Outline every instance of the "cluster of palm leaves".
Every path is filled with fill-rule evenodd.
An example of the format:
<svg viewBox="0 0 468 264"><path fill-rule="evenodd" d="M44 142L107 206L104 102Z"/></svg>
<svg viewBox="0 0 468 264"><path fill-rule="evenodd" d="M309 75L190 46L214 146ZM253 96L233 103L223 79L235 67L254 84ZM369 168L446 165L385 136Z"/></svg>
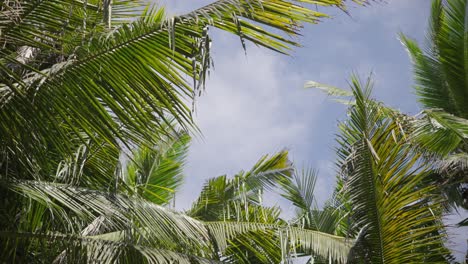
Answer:
<svg viewBox="0 0 468 264"><path fill-rule="evenodd" d="M408 51L414 65L417 95L424 109L419 115L411 116L400 112L370 98L371 79L363 86L355 76L351 80L352 92L310 81L306 86L322 89L331 96L338 97L337 101L350 105L349 120L342 124L338 150L340 174L338 178L339 211L351 220L347 222L348 234L355 234L356 239L348 260L368 263L401 262L429 263L454 261L443 244L447 239L441 216L468 209L467 149L466 144L468 123L464 100L466 91L466 48L468 44L466 37L466 20L468 0L433 0L426 49L422 50L417 43L402 34L401 39ZM459 227L467 225L468 218L458 223Z"/></svg>
<svg viewBox="0 0 468 264"><path fill-rule="evenodd" d="M191 117L191 104L202 91L212 63L210 29L214 27L239 36L244 49L247 41L283 54L298 44L287 37L298 35L302 23L316 23L327 16L307 4L345 8L345 0L221 0L184 15L166 18L163 8L147 5L146 1L112 0L3 0L0 7L0 187L0 260L7 263L292 263L300 256L310 263L442 263L452 259L444 245L446 238L442 218L451 207L467 207L467 157L468 113L464 107L465 73L465 18L467 5L466 0L434 1L428 51L422 52L412 40L402 36L415 64L419 96L426 109L421 116L412 117L387 107L371 98L371 80L362 83L356 78L352 79L350 93L331 87L324 87L330 95L349 97L349 119L340 125L337 186L333 195L322 208L317 207L314 194L316 171L294 169L286 151L263 157L250 169L229 177L225 175L209 179L190 209L180 213L172 207L177 189L184 179L183 170L191 133L199 133ZM279 206L266 206L263 201L265 192L278 192L298 209L293 219L284 219Z"/></svg>
<svg viewBox="0 0 468 264"><path fill-rule="evenodd" d="M221 178L209 182L192 209L184 213L169 209L175 190L182 180L182 168L190 133L198 131L191 117L190 103L202 90L211 65L209 28L213 27L238 35L245 49L245 41L282 53L299 44L287 37L297 35L302 23L315 23L328 16L302 4L345 7L343 0L270 0L266 1L222 0L180 16L166 17L163 8L149 5L145 1L111 0L4 0L0 6L0 72L0 183L1 189L0 228L1 260L15 263L145 262L158 263L250 262L253 258L263 262L277 262L289 258L292 249L303 254L312 252L341 262L346 259L350 244L343 238L292 226L278 219L278 208L263 208L261 201L263 191L288 180L292 169L285 152L261 160L251 171L237 175L233 179ZM215 197L218 184L223 185L224 200L216 203L206 199ZM264 235L271 237L270 247L260 242ZM218 212L206 212L212 205Z"/></svg>
<svg viewBox="0 0 468 264"><path fill-rule="evenodd" d="M425 150L427 158L436 161L437 167L434 171L434 177L439 180L439 184L453 207L461 207L468 210L468 177L466 173L466 163L468 156L468 149L466 145L468 117L464 100L468 81L465 74L467 65L465 56L468 43L464 35L468 26L463 22L466 14L467 2L461 0L449 1L445 4L439 0L433 2L428 38L428 44L424 52L414 41L402 35L402 40L409 52L415 68L416 92L424 109L418 119L413 121L414 142L419 145Z"/></svg>

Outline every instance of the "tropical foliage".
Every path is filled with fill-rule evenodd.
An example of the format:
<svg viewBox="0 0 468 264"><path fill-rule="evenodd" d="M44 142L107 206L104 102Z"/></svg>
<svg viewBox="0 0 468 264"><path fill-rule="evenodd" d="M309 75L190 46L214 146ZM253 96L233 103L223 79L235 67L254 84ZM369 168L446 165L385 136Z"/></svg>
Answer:
<svg viewBox="0 0 468 264"><path fill-rule="evenodd" d="M421 49L416 42L403 35L401 38L409 53L414 65L416 85L416 93L420 102L425 109L418 121L413 122L414 136L415 142L420 145L427 151L426 155L430 161L436 160L438 167L434 172L434 177L438 179L438 184L450 202L455 207L461 207L468 211L468 177L466 164L468 149L466 143L468 128L468 114L466 96L466 88L468 84L466 77L466 67L468 67L466 59L466 52L468 45L466 37L467 24L465 23L468 3L464 0L455 0L447 1L435 0L432 4L432 8L427 37L428 41L425 50Z"/></svg>
<svg viewBox="0 0 468 264"><path fill-rule="evenodd" d="M201 93L212 64L210 28L216 28L239 36L241 45L245 50L247 41L279 53L286 53L298 44L289 37L298 35L302 23L315 23L328 16L301 4L312 4L345 8L344 0L221 0L184 15L167 18L162 7L146 5L146 1L110 0L35 0L31 1L3 1L0 7L0 119L0 227L1 261L17 263L44 263L291 263L296 257L306 257L310 263L444 263L452 260L444 244L446 237L442 221L447 205L466 206L467 123L465 65L466 0L433 1L428 50L424 52L409 38L401 36L414 62L418 96L426 108L420 116L408 116L371 99L371 80L363 84L354 76L351 81L351 92L311 82L309 86L321 88L332 96L345 96L349 118L340 125L337 154L338 173L336 191L321 209L317 206L314 195L316 171L294 169L286 151L263 157L248 171L242 171L231 177L224 175L208 180L191 208L180 213L170 207L184 178L183 169L191 134L199 132L192 119L192 103ZM292 220L284 218L278 206L265 206L264 192L278 192L295 206L297 213Z"/></svg>
<svg viewBox="0 0 468 264"><path fill-rule="evenodd" d="M2 260L23 263L43 262L66 263L95 262L130 262L177 263L248 260L250 256L239 254L248 252L265 262L286 258L291 250L300 247L303 252L313 252L344 262L350 244L342 238L288 226L272 219L277 215L276 209L262 207L250 192L259 192L288 176L285 152L263 160L249 173L238 175L233 180L223 179L225 185L242 184L232 190L231 196L222 206L212 205L225 209L240 205L246 208L236 211L242 218L219 219L220 211L211 218L197 206L186 215L167 208L182 178L181 171L188 140L186 132L198 132L192 120L190 104L201 92L212 63L210 52L211 40L208 30L213 27L239 36L243 47L247 41L283 54L298 44L288 37L298 35L302 23L316 23L327 15L301 5L312 4L345 8L344 0L276 0L260 1L222 0L180 16L166 17L163 7L147 6L146 1L110 0L35 0L31 1L2 1L0 8L0 136L0 235ZM265 258L261 247L248 247L262 232L280 243L281 257ZM259 218L260 211L266 216ZM241 251L237 245L245 246Z"/></svg>
<svg viewBox="0 0 468 264"><path fill-rule="evenodd" d="M357 256L364 262L381 263L388 261L405 262L426 262L451 260L442 244L444 235L443 227L440 222L442 215L467 208L468 181L466 167L467 112L465 111L466 75L466 29L467 1L463 0L444 1L433 0L426 49L421 49L416 42L401 34L401 39L408 51L414 65L416 85L416 93L424 109L421 113L415 116L410 116L371 100L361 100L369 95L362 89L356 89L357 81L353 81L354 88L352 93L333 87L309 81L305 86L319 88L330 95L340 97L337 101L350 105L356 109L361 109L361 117L351 110L349 124L345 126L339 142L341 146L338 151L341 161L337 162L342 169L343 176L339 178L339 189L344 195L343 207L348 209L350 219L358 211L365 212L364 216L357 214L360 225L364 223L377 229L373 231L384 232L383 223L391 219L410 222L406 223L408 233L404 235L404 228L395 229L390 233L380 237L375 233L369 234L370 243L361 244L363 232L359 234L350 259L354 259L353 251L358 250ZM419 223L427 223L420 227L411 227L410 206L404 209L398 218L387 217L378 218L386 214L385 208L393 208L400 203L389 203L390 207L378 202L380 195L384 194L384 202L388 201L387 195L392 195L385 187L392 187L383 181L386 174L381 172L380 164L392 167L391 161L398 164L391 172L390 177L398 177L404 161L396 155L402 150L406 161L414 164L405 170L412 173L411 178L416 180L412 183L405 180L404 188L400 191L411 192L428 189L425 195L414 193L422 196L416 200L407 200L412 207L418 204L419 210L426 213L426 222L420 211L418 218ZM376 133L378 142L389 138L390 134L382 132L385 127L391 128L391 136L401 150L382 153L371 138ZM414 241L407 247L395 242L405 242L402 238L419 241L425 241L425 236L429 236L432 245L416 243L422 249L416 251ZM346 172L363 170L371 175L375 168L374 175L366 179L359 177L353 180ZM362 156L358 156L360 148L367 149L369 164L359 163ZM398 254L390 255L389 247L393 246L404 247L397 250ZM359 149L349 143L358 141L360 133L362 142ZM358 128L365 128L365 119L370 121L366 130L360 132ZM411 248L407 259L402 258L405 253L405 249ZM409 229L426 230L426 235ZM377 213L369 209L376 202ZM458 224L463 227L467 222L466 218ZM411 199L409 193L400 200ZM369 231L366 226L360 231ZM362 188L367 185L367 192ZM366 249L359 252L359 247ZM352 95L352 99L345 98Z"/></svg>
<svg viewBox="0 0 468 264"><path fill-rule="evenodd" d="M341 232L356 239L347 261L354 263L444 263L452 259L444 244L446 237L442 221L444 198L438 191L438 186L433 176L434 167L431 163L427 163L420 148L409 140L408 117L370 98L372 85L371 77L363 85L356 76L350 80L352 91L348 92L335 87L321 85L314 82L307 83L307 87L318 87L331 95L341 97L339 101L349 104L348 119L340 125L340 133L338 137L337 164L339 168L338 183L334 199L334 207L326 206L322 214L328 211L327 216L332 226L327 228L333 232Z"/></svg>
<svg viewBox="0 0 468 264"><path fill-rule="evenodd" d="M304 228L300 225L292 224L281 218L281 208L276 206L272 207L265 206L262 201L264 192L270 190L275 186L285 186L291 179L291 175L296 175L287 159L286 152L281 152L269 159L265 156L249 171L239 173L229 180L225 175L208 180L199 197L187 214L199 220L229 223L233 222L247 226L264 227L259 230L253 230L235 238L227 244L216 246L220 248L224 248L229 256L224 261L239 263L279 263L283 261L288 261L300 256L314 254L341 263L345 262L352 243L352 239L348 239L311 228ZM314 192L310 189L310 193Z"/></svg>

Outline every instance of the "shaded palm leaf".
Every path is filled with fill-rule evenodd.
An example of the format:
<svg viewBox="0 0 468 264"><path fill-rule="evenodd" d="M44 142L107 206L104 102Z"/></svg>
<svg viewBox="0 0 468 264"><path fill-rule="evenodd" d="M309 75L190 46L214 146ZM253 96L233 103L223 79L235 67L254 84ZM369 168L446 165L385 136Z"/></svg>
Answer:
<svg viewBox="0 0 468 264"><path fill-rule="evenodd" d="M167 204L170 200L174 198L176 189L180 186L183 180L183 170L190 140L189 135L183 134L162 146L157 146L152 148L142 147L135 151L125 173L124 180L132 192L142 197L147 200L157 204Z"/></svg>
<svg viewBox="0 0 468 264"><path fill-rule="evenodd" d="M21 241L25 240L38 242L37 246L41 248L40 259L48 260L52 263L68 263L72 262L87 263L91 262L108 263L133 263L137 262L152 263L185 263L189 264L194 263L221 263L220 261L216 261L198 256L176 252L162 248L147 247L128 242L117 242L110 240L97 237L55 233L15 233L2 231L0 234L0 240L12 240ZM35 262L34 256L28 256L16 255L16 261L22 261ZM57 256L64 247L66 255L62 258L57 258Z"/></svg>

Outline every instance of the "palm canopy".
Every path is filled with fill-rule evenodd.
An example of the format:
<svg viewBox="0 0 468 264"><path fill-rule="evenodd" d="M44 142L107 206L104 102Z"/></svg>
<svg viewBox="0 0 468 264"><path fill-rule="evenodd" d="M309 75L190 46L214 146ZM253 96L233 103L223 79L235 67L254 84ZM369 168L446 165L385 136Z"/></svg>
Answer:
<svg viewBox="0 0 468 264"><path fill-rule="evenodd" d="M232 178L229 178L225 175L210 179L206 183L197 199L187 214L203 221L209 225L220 225L225 227L214 232L214 236L229 234L234 230L244 230L243 234L239 233L226 243L224 239L217 239L215 248L225 252L226 260L236 263L279 263L291 260L297 257L313 255L322 257L338 263L345 263L350 249L353 244L353 240L311 228L304 228L300 225L292 224L281 218L281 207L267 207L263 205L263 195L265 190L276 190L276 187L289 185L290 180L297 177L288 159L286 150L269 157L264 155L249 171L241 171Z"/></svg>
<svg viewBox="0 0 468 264"><path fill-rule="evenodd" d="M356 242L351 250L349 258L351 262L394 263L445 263L450 256L443 244L445 235L441 218L443 214L443 198L438 191L438 187L432 175L434 168L433 164L425 162L422 155L423 151L409 140L410 130L406 129L407 123L406 116L370 98L372 83L370 77L364 85L354 76L351 82L352 93L330 86L324 86L314 82L308 83L309 87L319 87L331 95L349 97L345 102L350 105L348 113L349 119L340 125L341 132L338 138L338 162L340 177L338 192L341 204L342 215L346 216L345 232L356 235Z"/></svg>
<svg viewBox="0 0 468 264"><path fill-rule="evenodd" d="M233 180L227 180L225 176L217 178L224 181L225 189L219 190L219 180L209 180L188 215L182 214L158 205L166 203L161 199L180 177L177 173L185 149L186 139L182 138L164 152L160 151L149 156L146 149L142 149L127 167L126 172L114 176L125 179L146 179L143 183L159 180L158 188L147 191L156 184L143 184L130 180L123 181L113 192L100 191L67 184L33 181L17 181L8 187L18 193L21 200L23 196L28 207L35 209L28 212L20 230L0 232L0 238L6 247L2 251L2 258L12 257L18 261L32 261L31 254L40 255L39 259L61 263L96 260L103 262L116 262L137 261L153 263L169 263L174 260L183 263L210 263L217 260L221 262L249 263L253 260L259 263L276 263L293 256L313 253L343 263L353 242L341 237L288 225L279 218L279 208L269 208L261 206L261 190L272 187L290 177L291 165L287 158L287 152L281 152L270 157L263 156L251 171L239 173ZM148 173L147 167L153 167L152 173ZM168 164L179 164L179 166L165 166ZM162 169L168 173L159 174Z"/></svg>
<svg viewBox="0 0 468 264"><path fill-rule="evenodd" d="M344 7L344 0L266 0L262 1L222 0L184 15L167 18L163 8L146 6L146 1L111 0L34 0L30 1L3 1L0 7L0 120L0 197L2 201L1 221L2 258L19 262L75 262L97 260L111 263L136 261L161 263L175 261L182 263L219 261L219 245L225 245L236 236L255 230L275 230L274 234L290 233L290 239L281 240L284 246L298 243L306 250L328 254L335 259L344 260L349 246L342 238L294 229L255 223L240 224L224 222L206 223L162 207L171 199L173 190L180 182L181 156L184 152L183 134L177 131L195 129L188 104L202 89L211 64L209 27L215 27L239 36L244 44L246 40L284 54L299 44L288 37L298 35L302 22L315 23L327 15L300 5L307 4ZM140 146L127 169L119 162L125 151L132 150ZM157 148L165 144L172 146L168 151ZM338 243L329 253L332 243ZM321 238L326 242L316 243Z"/></svg>
<svg viewBox="0 0 468 264"><path fill-rule="evenodd" d="M10 170L18 172L19 165L31 179L31 174L43 169L53 155L69 156L82 143L95 142L119 149L121 145L152 145L163 138L154 135L167 135L168 128L173 130L194 128L188 101L192 100L202 87L211 64L209 27L215 27L240 36L242 43L246 40L281 53L287 53L290 48L299 44L280 33L292 36L297 36L302 22L315 23L327 15L299 5L306 3L345 8L343 0L277 0L261 1L221 0L187 14L168 18L161 7L145 7L145 1L129 1L125 0L99 1L56 0L50 1L36 0L32 1L8 1L3 3L0 10L0 40L2 44L0 55L0 117L2 121L0 128L3 156L15 157L9 166ZM172 117L176 120L177 128L173 127Z"/></svg>
<svg viewBox="0 0 468 264"><path fill-rule="evenodd" d="M415 79L417 83L415 88L420 101L425 108L431 108L442 109L447 112L463 118L468 118L467 95L468 80L466 78L466 48L468 43L464 35L467 29L465 22L467 1L463 0L452 0L448 1L434 0L432 4L431 16L429 22L429 27L427 35L427 44L425 49L423 50L412 40L402 35L402 40L406 47L412 59L414 65Z"/></svg>
<svg viewBox="0 0 468 264"><path fill-rule="evenodd" d="M449 1L433 0L427 38L427 42L423 50L416 42L401 34L402 43L406 46L413 63L416 85L415 89L419 100L425 109L421 118L413 123L415 141L428 151L428 155L436 157L436 161L439 165L437 172L441 189L446 189L449 199L454 205L468 208L468 189L466 185L468 181L467 170L468 150L466 142L468 129L468 104L467 100L468 82L466 72L467 66L467 50L468 44L466 36L467 27L466 20L468 2L464 0L453 0Z"/></svg>
<svg viewBox="0 0 468 264"><path fill-rule="evenodd" d="M466 78L466 48L468 44L464 35L466 31L465 19L467 10L467 2L463 0L453 0L449 1L433 0L427 36L427 43L425 49L421 49L415 41L401 34L401 39L408 51L414 65L414 76L416 83L415 89L419 100L425 109L423 113L429 122L418 124L421 137L426 137L419 140L425 147L443 156L458 149L463 151L467 134L467 126L468 110L466 101L467 97L466 92L468 85ZM432 128L433 135L431 140L429 133Z"/></svg>

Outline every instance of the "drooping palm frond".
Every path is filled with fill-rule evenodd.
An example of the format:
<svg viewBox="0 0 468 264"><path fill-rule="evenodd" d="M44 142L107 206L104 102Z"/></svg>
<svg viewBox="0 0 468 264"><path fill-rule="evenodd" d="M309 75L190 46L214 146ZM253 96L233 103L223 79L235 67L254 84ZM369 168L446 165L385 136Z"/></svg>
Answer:
<svg viewBox="0 0 468 264"><path fill-rule="evenodd" d="M37 247L41 249L39 257L44 261L46 260L54 264L75 262L84 263L96 262L103 263L153 263L157 264L161 263L184 263L188 264L195 263L225 263L195 255L168 250L163 248L147 247L128 241L114 241L107 239L103 239L99 236L82 236L69 234L55 233L36 233L20 232L22 233L0 231L0 241L18 241L15 243L21 243L22 241L35 242ZM32 255L27 255L26 252L21 252L8 261L36 263L37 259Z"/></svg>
<svg viewBox="0 0 468 264"><path fill-rule="evenodd" d="M208 256L212 258L218 254L233 253L232 241L237 241L238 246L247 243L261 231L272 233L271 244L263 249L281 251L279 237L287 240L286 244L302 248L302 252L322 250L318 253L325 255L333 254L333 258L342 262L352 244L343 239L318 232L302 232L297 228L291 228L278 222L278 213L269 220L271 224L261 224L265 217L276 213L267 208L248 208L256 210L250 212L251 217L256 214L262 216L251 220L262 222L241 223L237 222L201 222L160 207L141 199L124 196L115 192L107 193L68 185L25 181L4 183L8 187L31 200L30 205L41 204L47 210L45 214L55 217L53 228L62 234L61 239L68 238L62 243L54 243L53 237L39 229L34 229L30 231L10 232L3 237L7 243L14 241L24 233L29 243L40 242L39 238L46 239L55 246L50 254L56 254L56 260L65 261L69 258L75 259L73 254L82 250L86 252L105 252L104 255L91 255L93 259L106 260L126 259L128 257L139 258L147 251L155 258L168 250L182 256ZM284 151L269 159L264 157L255 165L253 171L244 174L264 180L268 175L275 179L275 174L285 166L283 174L291 170ZM12 245L8 256L15 255L23 248ZM258 187L253 180L249 180L250 186ZM50 251L42 252L39 247L31 247L45 254ZM166 259L178 259L169 254ZM290 248L284 248L285 252L289 252ZM113 241L110 245L104 241ZM235 197L243 195L235 193ZM72 228L80 232L68 230ZM76 218L81 220L76 223Z"/></svg>
<svg viewBox="0 0 468 264"><path fill-rule="evenodd" d="M216 241L219 248L222 249L227 248L228 244L224 244L242 234L254 231L262 231L264 235L268 234L267 230L273 230L276 232L270 234L269 239L280 239L281 246L279 249L282 255L282 260L290 256L293 251L299 256L306 254L316 254L325 257L330 257L330 259L339 263L346 263L348 253L354 241L341 237L317 231L299 228L286 225L270 224L247 222L209 222L205 223ZM259 233L252 233L246 237L250 247L256 247L256 244L262 245L263 241L258 238ZM251 252L257 252L262 250L251 248Z"/></svg>
<svg viewBox="0 0 468 264"><path fill-rule="evenodd" d="M11 188L20 194L34 201L46 206L55 217L64 221L64 222L71 221L74 216L90 222L101 216L105 216L110 228L121 230L135 226L146 226L160 235L159 239L165 238L168 241L178 241L182 242L185 239L199 239L206 236L198 226L197 222L181 214L147 201L137 198L125 196L117 193L98 191L68 185L29 181L22 181L6 183Z"/></svg>
<svg viewBox="0 0 468 264"><path fill-rule="evenodd" d="M316 254L323 257L329 257L334 261L341 263L345 263L353 241L340 237L316 231L303 229L286 225L249 222L231 222L227 221L215 222L206 222L200 221L201 228L205 228L203 232L210 233L210 240L205 243L215 245L218 254L225 260L229 259L242 262L242 254L246 253L248 248L248 254L260 254L274 250L278 253L281 260L284 260L291 250L297 250L296 255L300 256L306 254ZM119 231L92 236L89 238L105 241L111 241L114 243L122 243L126 242L134 246L141 246L145 242L137 241L133 241L134 245L129 242L129 234L124 231ZM273 253L271 256L256 257L256 261L263 260L261 263L276 263L271 261L279 256ZM142 228L138 232L146 237L154 235L149 228ZM277 244L278 240L280 239L282 247ZM237 250L243 246L243 250ZM231 256L235 252L236 256ZM234 248L232 245L238 245Z"/></svg>
<svg viewBox="0 0 468 264"><path fill-rule="evenodd" d="M15 236L25 232L29 234L47 239L50 232L59 233L70 238L70 247L74 247L75 238L86 237L90 236L99 240L109 240L105 234L112 232L122 233L122 238L116 241L129 247L116 247L114 252L117 258L119 250L135 249L135 247L152 248L156 250L169 250L183 255L204 256L211 256L213 250L210 243L208 231L201 222L184 215L139 198L130 197L117 193L99 191L71 186L69 185L25 181L21 182L3 182L10 190L14 190L22 197L28 198L25 206L33 207L40 204L44 209L40 218L43 224L35 228L28 222L26 228L4 231L9 235L4 237L3 244L9 246L4 248L1 259L8 259L27 249L28 255L35 254L42 254L43 249L36 244L41 240L32 241L26 239L23 244L15 244ZM65 245L57 242L56 255L64 258L71 257L64 240Z"/></svg>
<svg viewBox="0 0 468 264"><path fill-rule="evenodd" d="M443 262L447 252L443 246L442 239L444 235L441 220L441 198L435 194L434 190L438 186L422 183L431 171L430 166L420 163L420 154L415 152L402 134L397 124L388 116L383 114L370 98L371 84L370 80L362 87L357 78L353 77L352 82L352 88L356 103L349 111L349 121L343 124L339 141L340 147L338 152L343 175L344 185L352 206L352 214L353 222L361 231L353 251L360 260L376 263L409 262L420 263Z"/></svg>
<svg viewBox="0 0 468 264"><path fill-rule="evenodd" d="M130 1L112 1L112 8L105 7L110 1L45 1L14 1L15 5L2 9L2 14L7 23L0 37L7 43L1 51L1 68L5 73L0 85L0 115L2 119L1 134L10 136L3 141L25 165L47 155L46 151L38 146L47 145L55 152L69 154L74 151L77 144L86 142L85 138L119 147L122 142L152 145L155 139L149 136L159 130L164 134L162 127L168 123L166 116L170 115L184 128L194 127L186 101L194 97L194 91L202 85L211 62L210 53L210 38L206 28L212 26L238 35L257 44L282 52L297 43L260 26L265 25L287 34L297 35L302 22L315 22L326 15L298 5L304 3L343 6L343 1L290 1L280 0L258 1L227 0L219 1L188 14L167 19L162 9L148 9L142 12L134 10L139 7ZM106 29L105 16L115 17L118 22L130 14L136 15L127 23L114 23L110 31ZM15 55L24 46L28 55L20 58ZM196 83L192 86L186 76L191 76ZM47 37L37 39L38 35ZM38 168L29 168L34 172Z"/></svg>

